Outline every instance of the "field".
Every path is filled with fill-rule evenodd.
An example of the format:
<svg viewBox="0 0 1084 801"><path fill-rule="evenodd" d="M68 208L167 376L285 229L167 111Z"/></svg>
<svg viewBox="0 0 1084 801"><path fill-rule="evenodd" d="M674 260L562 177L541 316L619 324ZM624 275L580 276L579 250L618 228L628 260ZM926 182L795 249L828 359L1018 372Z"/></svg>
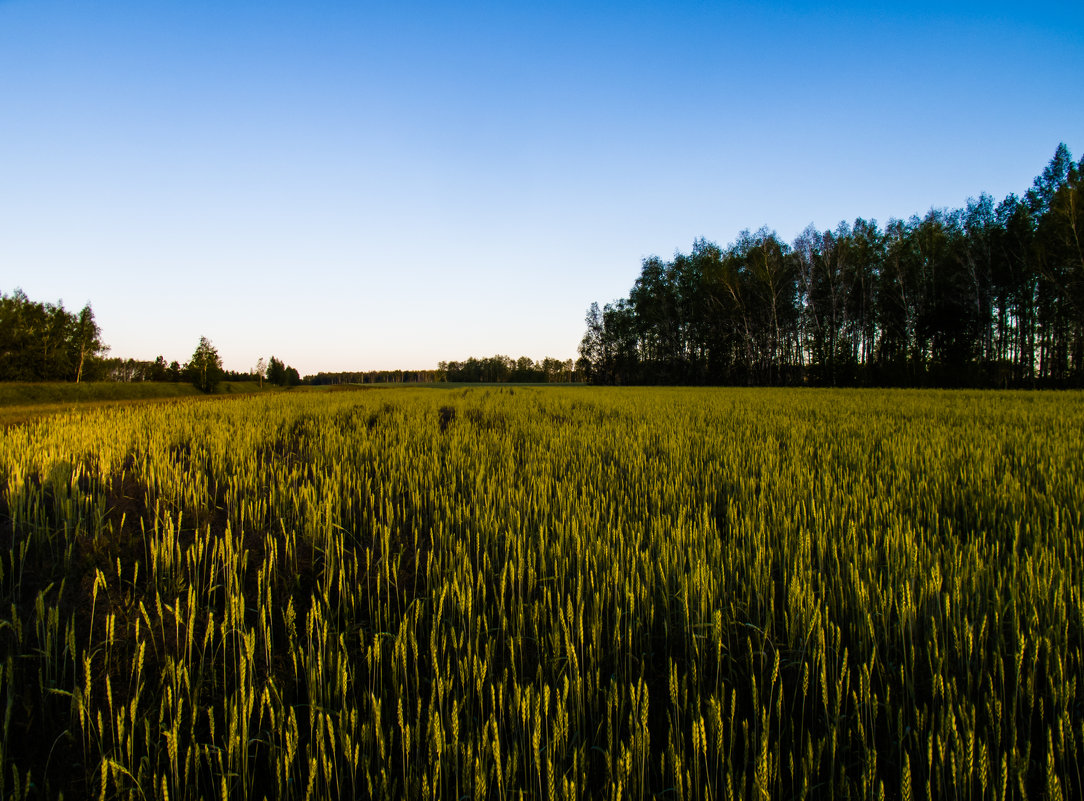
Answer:
<svg viewBox="0 0 1084 801"><path fill-rule="evenodd" d="M0 428L13 425L44 416L94 406L112 406L124 404L203 396L192 384L185 382L126 382L100 381L79 383L65 382L0 382ZM219 394L252 394L279 390L265 383L262 387L253 382L222 382L217 390Z"/></svg>
<svg viewBox="0 0 1084 801"><path fill-rule="evenodd" d="M72 412L0 431L0 704L0 798L443 798L447 799L1080 798L1084 791L1084 395L974 392L536 388L516 387L273 394L227 401L187 400Z"/></svg>

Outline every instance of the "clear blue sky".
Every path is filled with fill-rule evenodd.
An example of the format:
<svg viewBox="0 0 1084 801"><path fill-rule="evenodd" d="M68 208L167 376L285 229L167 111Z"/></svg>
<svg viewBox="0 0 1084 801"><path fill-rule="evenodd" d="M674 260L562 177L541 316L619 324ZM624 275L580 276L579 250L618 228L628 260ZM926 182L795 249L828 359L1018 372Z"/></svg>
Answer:
<svg viewBox="0 0 1084 801"><path fill-rule="evenodd" d="M626 295L646 255L670 256L701 236L725 246L742 229L768 225L789 241L810 222L822 229L859 216L881 221L965 203L969 196L1025 191L1063 140L1078 159L1084 150L1084 3L855 3L820 7L802 3L418 3L0 0L0 289L77 308L90 300L113 355L187 360L202 334L212 338L229 369L244 369L272 353L302 371L428 367L473 355L575 356L587 304Z"/></svg>

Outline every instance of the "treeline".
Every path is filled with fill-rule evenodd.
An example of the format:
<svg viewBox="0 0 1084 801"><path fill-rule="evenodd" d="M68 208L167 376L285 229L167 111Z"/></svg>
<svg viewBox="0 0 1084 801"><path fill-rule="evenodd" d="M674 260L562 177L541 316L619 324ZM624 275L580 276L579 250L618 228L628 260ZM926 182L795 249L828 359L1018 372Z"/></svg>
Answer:
<svg viewBox="0 0 1084 801"><path fill-rule="evenodd" d="M305 383L316 385L343 384L422 383L454 382L473 383L565 383L580 380L573 361L548 358L536 362L525 356L515 359L502 355L481 358L471 357L463 361L441 361L436 370L387 370L332 372L321 372L313 376L306 376Z"/></svg>
<svg viewBox="0 0 1084 801"><path fill-rule="evenodd" d="M85 305L78 313L67 311L59 300L56 304L31 301L20 288L10 295L0 293L0 381L72 381L91 380L101 377L103 370L102 356L109 349L104 344L90 304Z"/></svg>
<svg viewBox="0 0 1084 801"><path fill-rule="evenodd" d="M165 357L160 355L153 361L130 358L108 358L103 361L103 379L118 382L190 382L192 373L189 362L183 364L176 360L167 363ZM231 371L223 371L221 376L227 380L256 380L256 376L246 373L235 373Z"/></svg>
<svg viewBox="0 0 1084 801"><path fill-rule="evenodd" d="M481 358L471 357L464 361L439 362L438 371L444 375L444 380L451 382L569 383L577 380L574 362L570 359L563 361L549 357L537 362L524 355L515 360L503 355Z"/></svg>
<svg viewBox="0 0 1084 801"><path fill-rule="evenodd" d="M301 384L302 380L296 368L287 365L273 356L267 361L261 358L253 368L248 371L224 370L215 348L204 338L191 359L183 364L176 360L167 363L165 357L160 355L153 361L132 359L110 358L103 360L100 372L105 380L124 382L196 382L197 373L205 380L204 364L214 362L212 372L216 381L261 383L265 381L274 385L287 387Z"/></svg>
<svg viewBox="0 0 1084 801"><path fill-rule="evenodd" d="M374 370L366 371L320 372L315 375L305 376L304 383L314 385L375 384L394 383L432 383L443 380L436 370Z"/></svg>
<svg viewBox="0 0 1084 801"><path fill-rule="evenodd" d="M810 226L789 246L768 229L745 233L725 249L702 239L670 261L648 257L628 297L588 311L578 367L593 383L783 384L1026 387L1084 386L1084 160L1075 164L1064 143L1024 197L1010 195L998 204L985 194L958 210L934 210L906 221L892 220L883 228L863 218L823 233Z"/></svg>
<svg viewBox="0 0 1084 801"><path fill-rule="evenodd" d="M217 350L206 337L202 337L191 358L182 365L179 361L167 362L161 354L153 361L105 357L108 347L104 344L90 304L77 313L67 311L61 301L55 304L30 300L20 288L11 295L0 293L0 381L19 381L34 382L100 380L123 382L155 381L160 382L191 382L205 392L213 392L221 381L250 381L288 387L300 384L302 380L297 370L273 356L267 362L262 358L247 372L225 371Z"/></svg>
<svg viewBox="0 0 1084 801"><path fill-rule="evenodd" d="M109 380L129 382L147 381L164 382L185 382L192 383L203 391L212 392L216 390L220 382L253 382L262 385L264 381L276 386L289 387L299 385L302 381L297 370L272 356L268 362L261 357L255 366L246 372L227 370L223 369L221 359L211 341L202 336L200 342L189 361L182 365L176 360L167 364L165 357L160 355L153 361L115 359L106 361L106 376Z"/></svg>

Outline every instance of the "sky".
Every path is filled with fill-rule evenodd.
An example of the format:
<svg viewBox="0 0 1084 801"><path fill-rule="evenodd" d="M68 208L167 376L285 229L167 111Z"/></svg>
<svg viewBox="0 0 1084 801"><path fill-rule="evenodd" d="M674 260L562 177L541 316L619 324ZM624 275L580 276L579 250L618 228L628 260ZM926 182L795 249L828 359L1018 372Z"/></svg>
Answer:
<svg viewBox="0 0 1084 801"><path fill-rule="evenodd" d="M1084 153L1084 2L905 3L370 2L0 0L0 290L77 309L90 302L112 356L187 361L202 336L210 337L228 369L245 371L272 354L302 372L434 368L439 361L491 355L574 358L588 304L627 296L645 257L687 252L699 236L726 246L743 230L768 226L789 242L810 223L822 230L859 217L884 221L965 204L969 196L1022 194L1064 141L1078 160Z"/></svg>

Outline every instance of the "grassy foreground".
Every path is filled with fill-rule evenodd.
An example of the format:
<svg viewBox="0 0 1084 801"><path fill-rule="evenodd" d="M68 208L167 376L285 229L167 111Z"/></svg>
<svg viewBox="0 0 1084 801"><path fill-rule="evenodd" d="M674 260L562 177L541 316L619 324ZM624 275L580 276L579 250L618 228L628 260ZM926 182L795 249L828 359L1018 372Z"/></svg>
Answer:
<svg viewBox="0 0 1084 801"><path fill-rule="evenodd" d="M207 397L190 383L184 382L101 382L0 382L0 427L22 423L38 418L88 406L106 406L190 397ZM278 390L266 383L262 388L254 382L222 382L217 394L253 394Z"/></svg>
<svg viewBox="0 0 1084 801"><path fill-rule="evenodd" d="M896 391L489 388L293 394L77 411L0 432L0 702L4 703L0 797L5 798L536 798L1081 798L1084 755L1084 395Z"/></svg>

